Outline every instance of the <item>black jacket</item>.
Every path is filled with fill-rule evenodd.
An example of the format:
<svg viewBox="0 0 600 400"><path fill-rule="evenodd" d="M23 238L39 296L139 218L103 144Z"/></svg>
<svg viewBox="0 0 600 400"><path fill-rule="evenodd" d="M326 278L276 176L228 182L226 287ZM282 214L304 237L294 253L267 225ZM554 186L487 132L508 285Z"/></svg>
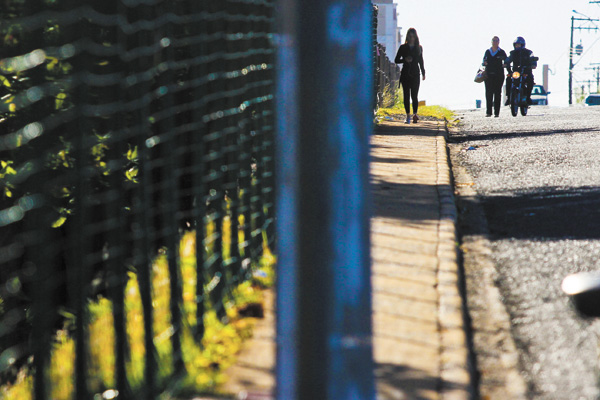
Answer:
<svg viewBox="0 0 600 400"><path fill-rule="evenodd" d="M422 46L415 46L411 49L409 45L405 43L399 47L398 51L395 58L395 63L399 64L403 64L403 66L400 77L400 81L403 82L414 79L420 79L420 72L425 75ZM408 56L413 57L411 62L405 61Z"/></svg>
<svg viewBox="0 0 600 400"><path fill-rule="evenodd" d="M517 69L522 66L526 66L525 72L532 74L532 67L537 67L537 62L532 60L533 55L532 51L524 47L517 49L511 51L509 57L505 60L505 64L507 64L507 69L510 74L513 70ZM511 66L511 62L512 64L512 69Z"/></svg>
<svg viewBox="0 0 600 400"><path fill-rule="evenodd" d="M504 74L504 69L503 64L507 56L507 55L503 49L499 48L496 54L493 56L490 49L486 50L483 59L482 65L486 65L486 71L488 75L495 76L501 75L503 78Z"/></svg>

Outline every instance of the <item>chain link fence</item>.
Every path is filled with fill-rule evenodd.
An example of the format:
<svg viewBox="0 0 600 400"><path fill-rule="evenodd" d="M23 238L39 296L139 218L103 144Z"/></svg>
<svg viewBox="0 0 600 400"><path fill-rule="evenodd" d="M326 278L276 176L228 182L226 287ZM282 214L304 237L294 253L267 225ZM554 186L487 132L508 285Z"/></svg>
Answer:
<svg viewBox="0 0 600 400"><path fill-rule="evenodd" d="M0 397L20 399L156 398L161 394L203 389L219 382L199 382L199 370L219 369L219 364L206 355L207 318L228 322L227 304L240 284L248 280L274 242L273 80L274 76L273 20L274 0L5 0L0 9L0 290Z"/></svg>
<svg viewBox="0 0 600 400"><path fill-rule="evenodd" d="M273 25L275 0L5 0L0 11L0 284L0 397L8 399L150 399L168 395L190 394L218 387L219 355L231 335L228 327L236 322L229 306L243 285L255 279L256 273L274 247L274 54ZM377 11L374 7L373 46L377 89L374 109L397 91L399 71L376 41Z"/></svg>
<svg viewBox="0 0 600 400"><path fill-rule="evenodd" d="M376 46L377 53L376 64L376 78L378 107L390 107L394 104L397 94L400 89L399 83L400 75L400 66L391 61L387 56L385 52L385 47L378 42Z"/></svg>
<svg viewBox="0 0 600 400"><path fill-rule="evenodd" d="M400 67L387 57L384 46L377 42L378 10L377 6L373 4L373 38L375 82L375 90L376 96L375 103L375 109L382 107L388 107L392 106L394 102L399 89Z"/></svg>

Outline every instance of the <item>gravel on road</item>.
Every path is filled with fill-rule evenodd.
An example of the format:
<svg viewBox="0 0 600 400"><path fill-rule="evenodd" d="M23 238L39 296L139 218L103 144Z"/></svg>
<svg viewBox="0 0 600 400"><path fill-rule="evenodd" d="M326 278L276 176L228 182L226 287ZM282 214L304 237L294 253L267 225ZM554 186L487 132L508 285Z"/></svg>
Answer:
<svg viewBox="0 0 600 400"><path fill-rule="evenodd" d="M527 398L536 399L599 399L599 348L600 322L581 319L577 316L559 287L563 278L570 273L600 269L600 107L573 107L569 108L531 107L527 116L512 117L505 106L500 118L486 118L483 110L460 111L460 128L450 134L449 143L453 150L453 162L465 170L472 182L459 184L472 184L485 217L486 228L470 224L465 236L483 234L489 239L492 260L495 267L495 282L510 318L510 329L519 357L519 368L528 388Z"/></svg>

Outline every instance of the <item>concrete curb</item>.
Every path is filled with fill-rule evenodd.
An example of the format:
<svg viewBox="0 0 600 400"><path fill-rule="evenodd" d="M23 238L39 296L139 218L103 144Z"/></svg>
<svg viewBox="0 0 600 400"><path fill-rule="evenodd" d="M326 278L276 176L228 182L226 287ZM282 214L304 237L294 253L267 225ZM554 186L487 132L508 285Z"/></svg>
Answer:
<svg viewBox="0 0 600 400"><path fill-rule="evenodd" d="M439 325L441 340L440 356L441 364L440 368L441 380L440 396L442 400L467 400L472 398L474 394L470 363L463 304L463 299L460 293L460 279L456 229L457 215L446 143L446 133L437 136L437 179L436 183L440 202L440 219L438 231L438 247L437 251L438 265L438 271Z"/></svg>
<svg viewBox="0 0 600 400"><path fill-rule="evenodd" d="M479 396L483 399L500 399L523 400L528 398L528 386L520 372L518 352L511 331L510 317L502 299L501 293L495 283L497 275L496 268L491 256L491 246L487 230L487 224L477 192L472 185L474 181L465 168L456 162L453 166L453 174L457 181L457 189L460 197L457 202L460 218L460 225L468 231L468 226L475 225L484 233L464 235L460 238L466 287L467 301L470 305L468 311L471 323L473 351L477 354L476 364ZM457 159L460 151L458 146L450 145L451 159ZM468 207L460 199L469 199Z"/></svg>

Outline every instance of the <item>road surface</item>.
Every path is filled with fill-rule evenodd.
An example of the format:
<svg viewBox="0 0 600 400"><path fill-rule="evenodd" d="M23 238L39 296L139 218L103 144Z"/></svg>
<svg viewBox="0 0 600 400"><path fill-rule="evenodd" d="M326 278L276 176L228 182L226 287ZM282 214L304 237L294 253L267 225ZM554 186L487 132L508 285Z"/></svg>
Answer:
<svg viewBox="0 0 600 400"><path fill-rule="evenodd" d="M491 257L496 271L495 281L510 319L510 331L518 352L518 367L527 387L527 397L533 399L597 399L600 395L599 346L600 322L580 319L574 312L559 287L563 278L572 272L600 270L600 107L579 107L567 108L531 107L527 117L511 117L508 107L503 107L500 118L486 118L483 110L459 112L461 127L450 135L449 142L453 149L453 162L465 170L468 178L458 177L475 189L487 226L471 226L465 236L485 233L490 240Z"/></svg>

